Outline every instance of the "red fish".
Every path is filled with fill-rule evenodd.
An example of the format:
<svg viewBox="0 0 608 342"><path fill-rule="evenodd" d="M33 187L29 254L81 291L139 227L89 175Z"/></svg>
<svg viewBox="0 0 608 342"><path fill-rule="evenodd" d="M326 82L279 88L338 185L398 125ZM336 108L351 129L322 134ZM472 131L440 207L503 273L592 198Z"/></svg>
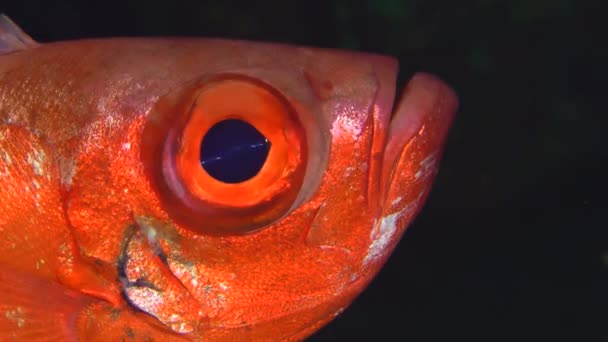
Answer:
<svg viewBox="0 0 608 342"><path fill-rule="evenodd" d="M252 340L302 340L341 313L375 276L424 202L438 168L443 144L457 106L455 93L436 77L421 72L413 76L394 107L397 60L387 57L362 53L264 43L207 39L104 39L40 44L33 41L4 15L0 19L0 190L0 334L3 340L191 340L217 341Z"/></svg>

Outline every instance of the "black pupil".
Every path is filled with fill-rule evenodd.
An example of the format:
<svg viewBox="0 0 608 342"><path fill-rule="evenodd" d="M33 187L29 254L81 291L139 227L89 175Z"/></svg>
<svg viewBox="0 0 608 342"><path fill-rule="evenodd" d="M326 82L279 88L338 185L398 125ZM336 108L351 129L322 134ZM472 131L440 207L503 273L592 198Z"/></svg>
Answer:
<svg viewBox="0 0 608 342"><path fill-rule="evenodd" d="M209 175L219 181L226 183L239 183L250 179L256 176L266 161L270 147L270 143L267 138L258 131L255 127L244 121L236 119L227 119L217 123L208 130L202 141L200 151L200 163Z"/></svg>

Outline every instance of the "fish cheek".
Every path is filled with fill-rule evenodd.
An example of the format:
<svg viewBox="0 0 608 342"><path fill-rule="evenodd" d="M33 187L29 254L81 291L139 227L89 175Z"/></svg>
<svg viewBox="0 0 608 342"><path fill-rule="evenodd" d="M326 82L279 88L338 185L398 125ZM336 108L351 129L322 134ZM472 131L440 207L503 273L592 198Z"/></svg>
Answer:
<svg viewBox="0 0 608 342"><path fill-rule="evenodd" d="M59 258L61 246L70 243L71 236L62 213L61 198L58 185L59 175L58 169L53 162L54 155L53 150L49 145L42 142L28 130L22 127L1 125L0 132L0 204L2 211L0 218L0 264L12 264L14 268L34 273L51 279L61 266Z"/></svg>
<svg viewBox="0 0 608 342"><path fill-rule="evenodd" d="M107 280L112 278L111 270L107 273L99 272L85 259L81 257L79 249L75 244L71 228L65 218L63 198L60 188L60 174L54 149L25 128L14 126L0 126L0 186L2 190L0 205L4 212L0 220L0 264L19 271L23 271L56 281L82 292L104 298L112 303L118 303L118 289Z"/></svg>
<svg viewBox="0 0 608 342"><path fill-rule="evenodd" d="M83 254L114 265L120 256L128 228L134 224L134 215L152 215L162 219L166 217L158 207L147 181L144 176L139 160L140 141L142 120L138 119L110 129L99 128L102 132L87 132L87 136L94 137L78 147L69 184L65 184L66 189L66 210L69 221L73 228L76 240Z"/></svg>

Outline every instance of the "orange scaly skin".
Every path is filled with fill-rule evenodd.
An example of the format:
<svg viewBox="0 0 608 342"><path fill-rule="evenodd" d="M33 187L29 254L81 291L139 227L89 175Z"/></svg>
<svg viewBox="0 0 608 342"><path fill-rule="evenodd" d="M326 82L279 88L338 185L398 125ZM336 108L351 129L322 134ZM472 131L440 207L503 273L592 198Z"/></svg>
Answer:
<svg viewBox="0 0 608 342"><path fill-rule="evenodd" d="M443 143L456 108L456 97L446 85L429 74L415 74L393 111L397 62L392 58L360 53L260 43L201 39L106 39L31 45L0 55L0 322L0 335L15 339L56 338L66 340L153 340L256 341L303 340L345 309L373 278L423 204L437 170ZM252 222L239 221L238 208L225 215L229 230L219 223L206 226L205 216L186 211L164 183L167 171L161 162L167 126L184 121L190 103L188 89L198 89L211 75L230 75L262 82L282 97L300 120L306 136L306 170L301 190L294 186L293 206L286 204L270 223L238 233Z"/></svg>

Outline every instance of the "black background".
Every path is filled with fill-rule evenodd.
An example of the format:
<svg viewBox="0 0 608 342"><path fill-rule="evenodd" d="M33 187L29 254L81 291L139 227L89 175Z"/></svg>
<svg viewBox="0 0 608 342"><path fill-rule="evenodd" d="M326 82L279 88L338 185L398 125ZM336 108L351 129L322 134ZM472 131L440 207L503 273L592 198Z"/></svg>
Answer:
<svg viewBox="0 0 608 342"><path fill-rule="evenodd" d="M262 2L206 1L1 1L0 8L39 42L90 37L129 36L207 36L272 41L375 52L399 57L401 65L401 84L417 70L430 71L442 77L458 91L462 103L447 145L442 167L429 201L379 276L345 313L309 340L314 341L387 340L426 341L608 341L608 209L606 171L606 95L608 40L600 31L607 13L598 1L553 0L403 1L396 0L360 1L268 1Z"/></svg>

